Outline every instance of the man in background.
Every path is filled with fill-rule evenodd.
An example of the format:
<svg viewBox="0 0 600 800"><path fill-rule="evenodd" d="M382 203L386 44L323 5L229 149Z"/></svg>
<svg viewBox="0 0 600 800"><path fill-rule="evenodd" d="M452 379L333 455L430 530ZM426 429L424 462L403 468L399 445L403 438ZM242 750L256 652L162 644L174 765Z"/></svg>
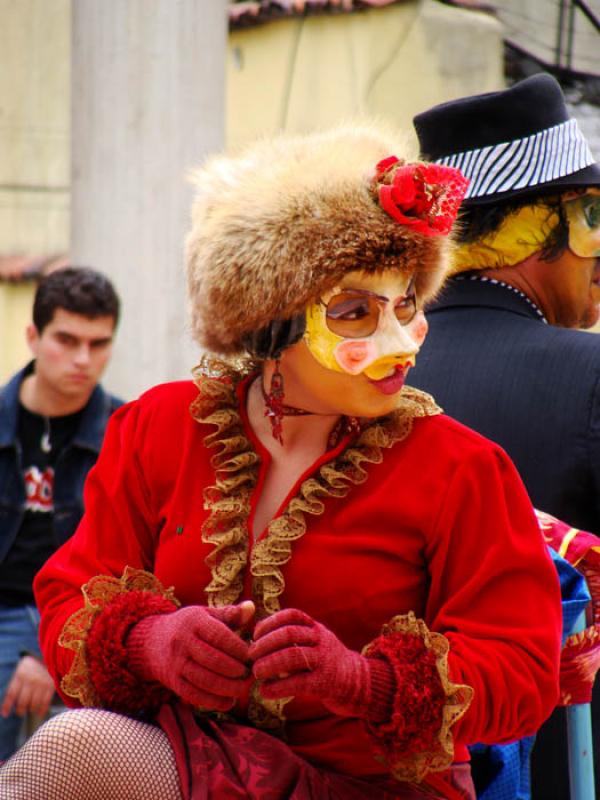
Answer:
<svg viewBox="0 0 600 800"><path fill-rule="evenodd" d="M600 169L574 119L570 119L559 84L550 76L540 73L503 91L449 101L417 116L414 121L423 157L459 168L470 180L451 277L437 301L428 309L429 335L408 382L434 396L447 413L501 445L516 464L535 507L579 528L600 535L600 338L576 329L594 326L600 314ZM555 713L540 733L533 752L533 796L537 798L569 797L564 715ZM600 769L596 751L596 776Z"/></svg>
<svg viewBox="0 0 600 800"><path fill-rule="evenodd" d="M83 512L83 485L88 472L97 459L109 415L123 402L105 392L98 382L110 358L120 305L115 289L106 277L92 269L71 267L55 271L41 281L34 297L32 321L25 333L34 358L0 390L0 761L9 757L16 748L22 716L29 712L45 716L54 693L53 683L41 660L37 634L39 617L33 601L32 579L45 560L74 532Z"/></svg>

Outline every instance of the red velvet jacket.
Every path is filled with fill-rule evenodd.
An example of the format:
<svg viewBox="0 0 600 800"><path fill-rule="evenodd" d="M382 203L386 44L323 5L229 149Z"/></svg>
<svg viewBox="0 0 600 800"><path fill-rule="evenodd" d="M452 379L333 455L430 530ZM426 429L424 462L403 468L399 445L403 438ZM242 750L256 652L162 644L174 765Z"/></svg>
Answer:
<svg viewBox="0 0 600 800"><path fill-rule="evenodd" d="M561 612L558 582L526 493L512 464L501 448L442 414L426 395L405 388L402 409L364 431L356 441L348 436L301 477L268 529L249 547L246 527L270 460L245 418L244 383L237 388L241 401L220 382L210 381L218 389L212 399L188 382L159 386L118 411L111 420L99 460L88 478L85 493L86 513L74 537L59 550L38 575L34 588L42 616L41 637L44 656L68 703L96 704L130 710L164 700L134 687L124 665L114 695L107 691L100 669L92 663L98 648L117 652L129 626L149 610L127 612L125 622L112 624L111 610L122 593L141 588L165 594L151 576L130 572L123 578L124 567L152 572L181 604L225 604L252 597L264 614L282 607L298 607L325 624L349 647L359 651L372 642L394 662L398 683L393 722L384 730L372 730L358 719L333 716L313 699L296 697L283 708L287 740L293 749L314 763L357 777L385 774L370 745L376 743L399 778L423 773L468 758L466 745L473 742L501 743L534 733L557 702ZM116 641L93 643L94 624L107 619ZM445 705L428 713L432 682L443 685ZM261 725L261 707L254 701L239 711ZM422 660L424 652L435 665L435 678ZM410 644L418 641L420 654Z"/></svg>

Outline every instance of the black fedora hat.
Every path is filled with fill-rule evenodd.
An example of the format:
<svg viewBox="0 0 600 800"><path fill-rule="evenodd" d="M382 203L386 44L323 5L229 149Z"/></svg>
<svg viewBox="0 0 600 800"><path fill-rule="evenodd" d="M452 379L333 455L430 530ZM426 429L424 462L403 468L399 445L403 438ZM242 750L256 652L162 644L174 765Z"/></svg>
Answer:
<svg viewBox="0 0 600 800"><path fill-rule="evenodd" d="M504 90L466 97L438 105L416 116L413 121L419 139L421 154L426 159L458 168L471 180L463 205L467 206L492 202L521 195L539 195L585 187L600 187L600 170L575 119L570 117L560 85L550 74L541 73L523 80Z"/></svg>

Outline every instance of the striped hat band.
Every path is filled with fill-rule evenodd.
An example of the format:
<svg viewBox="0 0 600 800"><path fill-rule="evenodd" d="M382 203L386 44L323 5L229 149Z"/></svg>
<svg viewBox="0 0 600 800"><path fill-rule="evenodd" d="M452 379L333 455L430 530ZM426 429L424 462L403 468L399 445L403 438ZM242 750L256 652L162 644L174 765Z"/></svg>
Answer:
<svg viewBox="0 0 600 800"><path fill-rule="evenodd" d="M591 150L575 119L568 120L524 138L446 156L436 159L437 163L457 168L470 180L465 199L484 197L540 185L570 175L595 163Z"/></svg>

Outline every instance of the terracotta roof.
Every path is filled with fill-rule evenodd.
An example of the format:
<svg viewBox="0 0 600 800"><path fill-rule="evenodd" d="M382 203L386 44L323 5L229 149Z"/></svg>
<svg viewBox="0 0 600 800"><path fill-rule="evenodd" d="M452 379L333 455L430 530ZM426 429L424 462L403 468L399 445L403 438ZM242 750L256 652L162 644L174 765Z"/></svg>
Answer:
<svg viewBox="0 0 600 800"><path fill-rule="evenodd" d="M37 256L22 254L14 255L0 255L0 282L23 282L36 279L68 265L70 261L65 254Z"/></svg>
<svg viewBox="0 0 600 800"><path fill-rule="evenodd" d="M249 27L283 18L302 17L319 14L332 14L349 13L370 8L378 8L404 2L407 0L256 0L230 3L228 10L230 30ZM493 6L480 0L437 0L448 5L484 11L493 11Z"/></svg>
<svg viewBox="0 0 600 800"><path fill-rule="evenodd" d="M253 2L238 2L230 3L228 11L230 29L244 28L284 18L299 17L318 14L325 14L348 13L367 8L388 6L406 0L261 0Z"/></svg>

